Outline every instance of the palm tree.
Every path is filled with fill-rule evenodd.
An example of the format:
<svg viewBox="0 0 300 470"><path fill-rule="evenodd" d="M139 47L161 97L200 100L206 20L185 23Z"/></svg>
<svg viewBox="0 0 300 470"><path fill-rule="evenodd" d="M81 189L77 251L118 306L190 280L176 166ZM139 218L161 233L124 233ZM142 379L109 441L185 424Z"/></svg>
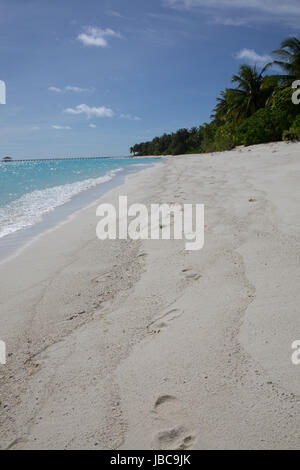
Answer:
<svg viewBox="0 0 300 470"><path fill-rule="evenodd" d="M273 55L277 56L279 60L274 60L273 64L278 65L287 73L284 75L279 75L278 77L283 83L283 84L288 86L292 84L295 80L300 79L300 40L295 37L291 37L282 42L280 49L273 52Z"/></svg>
<svg viewBox="0 0 300 470"><path fill-rule="evenodd" d="M225 89L227 90L221 92L219 97L217 99L217 104L213 111L213 114L211 115L211 119L221 123L230 122L233 120L232 111L232 90L230 89Z"/></svg>
<svg viewBox="0 0 300 470"><path fill-rule="evenodd" d="M265 73L273 64L268 64L259 72L256 66L243 65L241 66L238 74L233 76L232 82L237 84L236 88L227 90L228 110L228 114L232 116L233 120L238 123L255 113L259 109L265 106L268 99L273 92L277 84L277 78L273 76L266 76Z"/></svg>

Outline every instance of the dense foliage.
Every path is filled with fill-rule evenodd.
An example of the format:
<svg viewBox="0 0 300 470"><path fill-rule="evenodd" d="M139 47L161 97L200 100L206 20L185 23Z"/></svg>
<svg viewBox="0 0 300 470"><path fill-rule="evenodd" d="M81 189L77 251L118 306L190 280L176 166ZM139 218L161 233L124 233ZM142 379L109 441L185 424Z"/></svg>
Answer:
<svg viewBox="0 0 300 470"><path fill-rule="evenodd" d="M176 132L156 137L151 141L137 144L130 148L130 152L138 156L153 155L174 155L192 153L202 153L229 150L238 145L251 145L281 140L300 140L300 105L296 106L292 101L292 95L295 90L291 86L295 80L300 80L300 40L296 38L289 38L283 42L280 49L272 52L278 59L262 68L260 73L256 66L242 65L237 75L232 77L233 88L228 88L221 92L211 118L211 122L191 129L180 129ZM272 65L280 66L284 73L277 75L266 74Z"/></svg>

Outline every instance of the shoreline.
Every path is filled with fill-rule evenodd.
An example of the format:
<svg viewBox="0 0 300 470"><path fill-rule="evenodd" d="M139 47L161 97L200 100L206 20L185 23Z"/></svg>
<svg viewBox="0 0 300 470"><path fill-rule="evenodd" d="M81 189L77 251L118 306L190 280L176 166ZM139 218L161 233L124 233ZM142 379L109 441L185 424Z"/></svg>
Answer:
<svg viewBox="0 0 300 470"><path fill-rule="evenodd" d="M142 164L144 168L135 168L134 170L129 167L122 171L120 175L116 174L114 178L107 182L98 184L96 187L88 189L75 195L68 201L62 205L56 207L52 210L44 214L39 222L12 233L0 239L0 264L18 255L24 249L33 242L40 236L55 228L68 222L75 215L82 210L86 209L96 204L103 196L116 188L120 187L126 183L126 179L129 175L138 173L157 164L157 161L151 165Z"/></svg>
<svg viewBox="0 0 300 470"><path fill-rule="evenodd" d="M133 155L135 156L122 156L100 157L74 157L42 158L14 159L6 161L4 159L0 160L0 163L16 163L23 162L21 163L30 162L53 161L79 160L89 160L122 159L131 159L146 158L157 159L166 158L163 156L146 156L140 157L142 156Z"/></svg>
<svg viewBox="0 0 300 470"><path fill-rule="evenodd" d="M0 426L0 449L23 448L23 441L19 442L18 430L19 412L23 420L22 433L28 426L26 416L29 408L33 414L36 403L27 391L30 387L31 374L39 371L35 360L46 351L53 349L63 341L69 341L78 329L94 321L98 322L102 316L98 311L101 304L112 301L114 295L122 295L131 284L137 280L141 269L140 262L142 258L138 259L138 252L140 245L128 241L120 242L109 241L98 251L100 242L96 237L96 208L100 200L76 213L66 222L42 234L14 256L0 264L0 310L8 312L8 317L0 316L0 330L7 345L7 352L10 357L6 366L0 369L1 386L0 390L1 402L0 413L2 426ZM39 299L50 280L68 267L69 259L79 258L83 250L82 263L78 262L77 282L67 276L64 280L63 295L68 294L70 305L67 309L65 305L58 306L53 298L53 292L49 292L51 298L45 319L46 336L43 329L38 334L34 327L35 317L39 313L31 299L31 291L37 287L38 292L33 298ZM144 180L151 179L150 175L156 173L159 165L154 165L138 173L128 175L125 183L102 196L101 201L117 201L120 191L130 194L137 179L141 180L141 193ZM106 266L116 278L111 286L104 282L100 287L101 293L95 293L101 273L105 276ZM6 302L16 290L22 293L22 298L15 299L18 306L12 306L12 316L5 307ZM4 421L11 406L15 411L15 416L8 424ZM129 279L124 279L122 274L125 265L132 271ZM81 268L88 269L87 279L82 282L80 272ZM21 407L17 400L21 394L27 405ZM73 309L81 313L75 319ZM15 272L21 273L15 280ZM28 339L28 335L32 334L32 338ZM47 367L46 376L50 372ZM29 324L30 331L26 332ZM21 342L18 334L22 336ZM58 322L58 327L53 323Z"/></svg>
<svg viewBox="0 0 300 470"><path fill-rule="evenodd" d="M159 449L295 449L299 447L299 370L291 362L291 344L300 331L299 315L300 245L299 206L300 144L279 144L262 145L216 154L179 156L165 159L152 167L128 176L125 183L101 197L101 202L115 203L120 193L128 195L129 203L204 203L206 208L205 248L198 252L185 252L184 240L158 241L98 241L95 234L96 225L95 204L76 213L65 223L43 234L15 257L0 264L0 338L7 343L9 358L6 366L0 366L0 449L125 449L130 450Z"/></svg>

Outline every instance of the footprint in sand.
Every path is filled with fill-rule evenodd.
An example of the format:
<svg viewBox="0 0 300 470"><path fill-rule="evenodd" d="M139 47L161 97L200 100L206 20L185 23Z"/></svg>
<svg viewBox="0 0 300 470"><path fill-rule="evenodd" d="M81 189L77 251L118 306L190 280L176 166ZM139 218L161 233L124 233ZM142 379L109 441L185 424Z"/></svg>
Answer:
<svg viewBox="0 0 300 470"><path fill-rule="evenodd" d="M174 426L170 426L169 428L159 432L155 438L155 448L162 450L184 450L189 448L193 445L195 438L184 425L176 425ZM158 397L154 405L153 411L159 416L159 418L166 422L170 419L180 415L180 403L174 396L166 394Z"/></svg>
<svg viewBox="0 0 300 470"><path fill-rule="evenodd" d="M181 271L183 272L181 273L185 274L185 278L189 281L195 281L199 280L202 276L202 275L193 271L192 268L187 268Z"/></svg>
<svg viewBox="0 0 300 470"><path fill-rule="evenodd" d="M180 191L182 192L177 192L174 197L177 199L179 198L184 199L186 198L183 198L184 194L184 192Z"/></svg>
<svg viewBox="0 0 300 470"><path fill-rule="evenodd" d="M195 438L192 434L190 434L184 426L178 426L171 429L160 432L157 437L158 450L185 450L190 448L194 442Z"/></svg>
<svg viewBox="0 0 300 470"><path fill-rule="evenodd" d="M174 396L170 395L163 395L159 396L154 405L154 409L155 411L161 407L163 405L168 402L176 400L176 398Z"/></svg>
<svg viewBox="0 0 300 470"><path fill-rule="evenodd" d="M181 310L177 309L172 309L154 320L153 322L148 325L147 329L149 330L150 334L156 334L160 333L160 331L168 327L172 321L179 317L183 312Z"/></svg>
<svg viewBox="0 0 300 470"><path fill-rule="evenodd" d="M6 449L7 450L13 450L13 448L19 444L23 444L26 443L26 440L22 438L16 438L15 440L10 443Z"/></svg>
<svg viewBox="0 0 300 470"><path fill-rule="evenodd" d="M112 278L113 272L111 271L104 273L95 277L96 278L91 279L91 284L94 285L99 284L99 283L107 280Z"/></svg>

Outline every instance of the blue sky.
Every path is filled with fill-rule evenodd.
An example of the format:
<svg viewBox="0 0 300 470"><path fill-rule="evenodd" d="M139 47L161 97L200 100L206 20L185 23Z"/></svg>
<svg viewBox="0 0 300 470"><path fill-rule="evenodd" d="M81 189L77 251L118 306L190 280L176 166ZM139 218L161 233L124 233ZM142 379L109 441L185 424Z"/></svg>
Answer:
<svg viewBox="0 0 300 470"><path fill-rule="evenodd" d="M262 64L269 60L271 52L289 35L297 35L300 27L300 0L44 0L0 0L0 79L5 81L7 88L7 105L0 105L0 156L26 157L126 155L133 144L179 128L198 125L208 120L219 92L230 84L230 78L243 62Z"/></svg>

